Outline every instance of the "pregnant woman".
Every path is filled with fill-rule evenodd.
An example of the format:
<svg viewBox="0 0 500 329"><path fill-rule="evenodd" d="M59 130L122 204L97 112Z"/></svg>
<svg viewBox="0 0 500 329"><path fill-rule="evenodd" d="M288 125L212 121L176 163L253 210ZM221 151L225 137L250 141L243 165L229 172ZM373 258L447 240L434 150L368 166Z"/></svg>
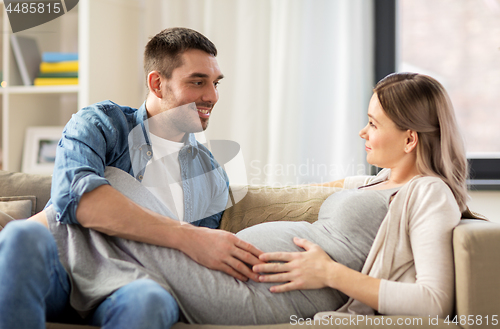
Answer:
<svg viewBox="0 0 500 329"><path fill-rule="evenodd" d="M71 304L82 315L88 314L114 291L135 280L152 279L169 291L176 300L183 316L189 323L220 324L260 324L289 322L291 314L301 318L311 317L318 312L338 310L366 314L374 313L445 317L452 313L454 292L454 272L452 250L452 230L459 223L461 212L465 210L467 168L464 147L446 91L438 82L427 76L409 73L389 75L376 85L368 110L368 124L359 133L366 140L367 162L385 169L374 177L351 177L328 185L341 186L345 189L332 195L322 204L317 222L274 222L257 225L239 232L237 236L265 252L259 258L266 263L253 266L253 270L261 274L258 281L241 282L224 273L204 268L180 251L113 237L75 225L58 225L48 208L49 227L57 242L61 260L72 279ZM128 182L121 173L110 168L106 174L112 185L126 195L135 190L133 177ZM134 201L155 211L163 211L150 204L148 195L134 192Z"/></svg>

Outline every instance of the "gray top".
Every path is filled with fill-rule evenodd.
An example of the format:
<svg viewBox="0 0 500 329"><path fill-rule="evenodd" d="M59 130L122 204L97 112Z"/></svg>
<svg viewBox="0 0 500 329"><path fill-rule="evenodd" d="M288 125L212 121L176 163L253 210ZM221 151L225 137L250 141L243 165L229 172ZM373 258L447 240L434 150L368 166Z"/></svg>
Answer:
<svg viewBox="0 0 500 329"><path fill-rule="evenodd" d="M108 236L76 225L66 225L57 223L49 209L49 226L57 241L61 261L72 279L71 305L84 316L115 290L137 279L148 278L157 282L170 292L177 301L186 320L192 323L217 324L263 324L288 322L291 314L302 318L311 317L318 312L337 309L347 301L347 296L331 288L297 291L275 294L269 292L270 284L239 281L221 272L210 270L198 264L180 251ZM307 239L318 244L335 260L345 265L358 270L362 267L379 226L387 211L390 198L397 190L347 190L335 193L327 199L321 208L318 221L313 224L306 222L272 222L256 225L241 231L236 235L264 251L304 251L291 241L296 236ZM112 185L143 206L158 209L140 190L142 186L131 181L129 186L114 172L108 179Z"/></svg>
<svg viewBox="0 0 500 329"><path fill-rule="evenodd" d="M391 197L398 191L399 187L394 189L380 190L356 189L346 190L333 194L325 200L320 209L318 216L318 221L312 224L316 229L324 233L318 236L326 238L323 249L327 251L333 259L355 270L360 271L368 254L381 223L387 213Z"/></svg>

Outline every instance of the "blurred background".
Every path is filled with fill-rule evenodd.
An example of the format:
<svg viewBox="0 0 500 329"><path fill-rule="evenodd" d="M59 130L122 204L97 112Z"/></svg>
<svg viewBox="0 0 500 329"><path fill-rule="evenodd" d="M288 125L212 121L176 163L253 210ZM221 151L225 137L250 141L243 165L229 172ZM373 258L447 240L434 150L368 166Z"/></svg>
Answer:
<svg viewBox="0 0 500 329"><path fill-rule="evenodd" d="M225 76L219 87L220 100L214 109L208 130L199 139L208 143L219 140L235 141L241 146L237 157L225 165L234 184L263 184L277 186L325 182L353 175L375 173L365 161L364 141L357 134L366 123L368 103L375 83L391 72L410 71L431 75L442 83L450 94L473 166L474 179L471 183L471 207L492 217L500 213L500 121L500 0L82 0L58 29L61 35L78 36L77 50L80 56L79 89L60 92L62 101L70 92L77 95L68 116L66 105L56 125L62 124L80 107L108 98L122 105L139 107L146 97L145 78L142 68L142 53L149 38L164 28L177 26L190 27L209 37L218 48L218 63ZM30 106L43 103L38 91L30 89L28 97L16 87L3 89L3 158L9 157L9 170L17 170L21 162L17 146L6 150L30 123L24 123L20 129L13 129L14 107L25 107L26 98L34 97ZM43 49L48 47L52 31L42 28L25 32L39 39ZM71 41L64 41L58 48L64 50ZM4 31L9 23L3 21Z"/></svg>

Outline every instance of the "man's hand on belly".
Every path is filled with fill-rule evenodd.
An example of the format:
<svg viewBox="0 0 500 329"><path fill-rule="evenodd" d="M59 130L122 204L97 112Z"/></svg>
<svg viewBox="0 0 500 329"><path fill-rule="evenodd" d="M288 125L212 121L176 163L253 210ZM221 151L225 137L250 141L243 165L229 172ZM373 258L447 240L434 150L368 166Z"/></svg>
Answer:
<svg viewBox="0 0 500 329"><path fill-rule="evenodd" d="M202 227L196 227L189 225L184 225L186 237L181 240L185 242L178 248L195 261L208 268L218 270L230 275L242 281L247 281L249 278L258 282L259 275L251 270L246 264L253 266L264 263L258 257L264 253L252 245L240 239L232 233L226 231L210 229Z"/></svg>

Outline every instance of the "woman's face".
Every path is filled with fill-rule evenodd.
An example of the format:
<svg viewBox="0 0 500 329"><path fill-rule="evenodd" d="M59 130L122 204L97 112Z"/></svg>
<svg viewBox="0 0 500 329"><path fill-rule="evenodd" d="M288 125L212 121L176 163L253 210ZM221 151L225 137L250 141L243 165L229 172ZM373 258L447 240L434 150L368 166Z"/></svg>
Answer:
<svg viewBox="0 0 500 329"><path fill-rule="evenodd" d="M360 137L366 140L365 147L367 154L367 162L378 167L385 168L393 168L400 164L406 153L405 149L408 136L408 131L398 129L394 122L387 116L380 104L376 93L374 93L370 101L368 111L368 123L359 133Z"/></svg>

